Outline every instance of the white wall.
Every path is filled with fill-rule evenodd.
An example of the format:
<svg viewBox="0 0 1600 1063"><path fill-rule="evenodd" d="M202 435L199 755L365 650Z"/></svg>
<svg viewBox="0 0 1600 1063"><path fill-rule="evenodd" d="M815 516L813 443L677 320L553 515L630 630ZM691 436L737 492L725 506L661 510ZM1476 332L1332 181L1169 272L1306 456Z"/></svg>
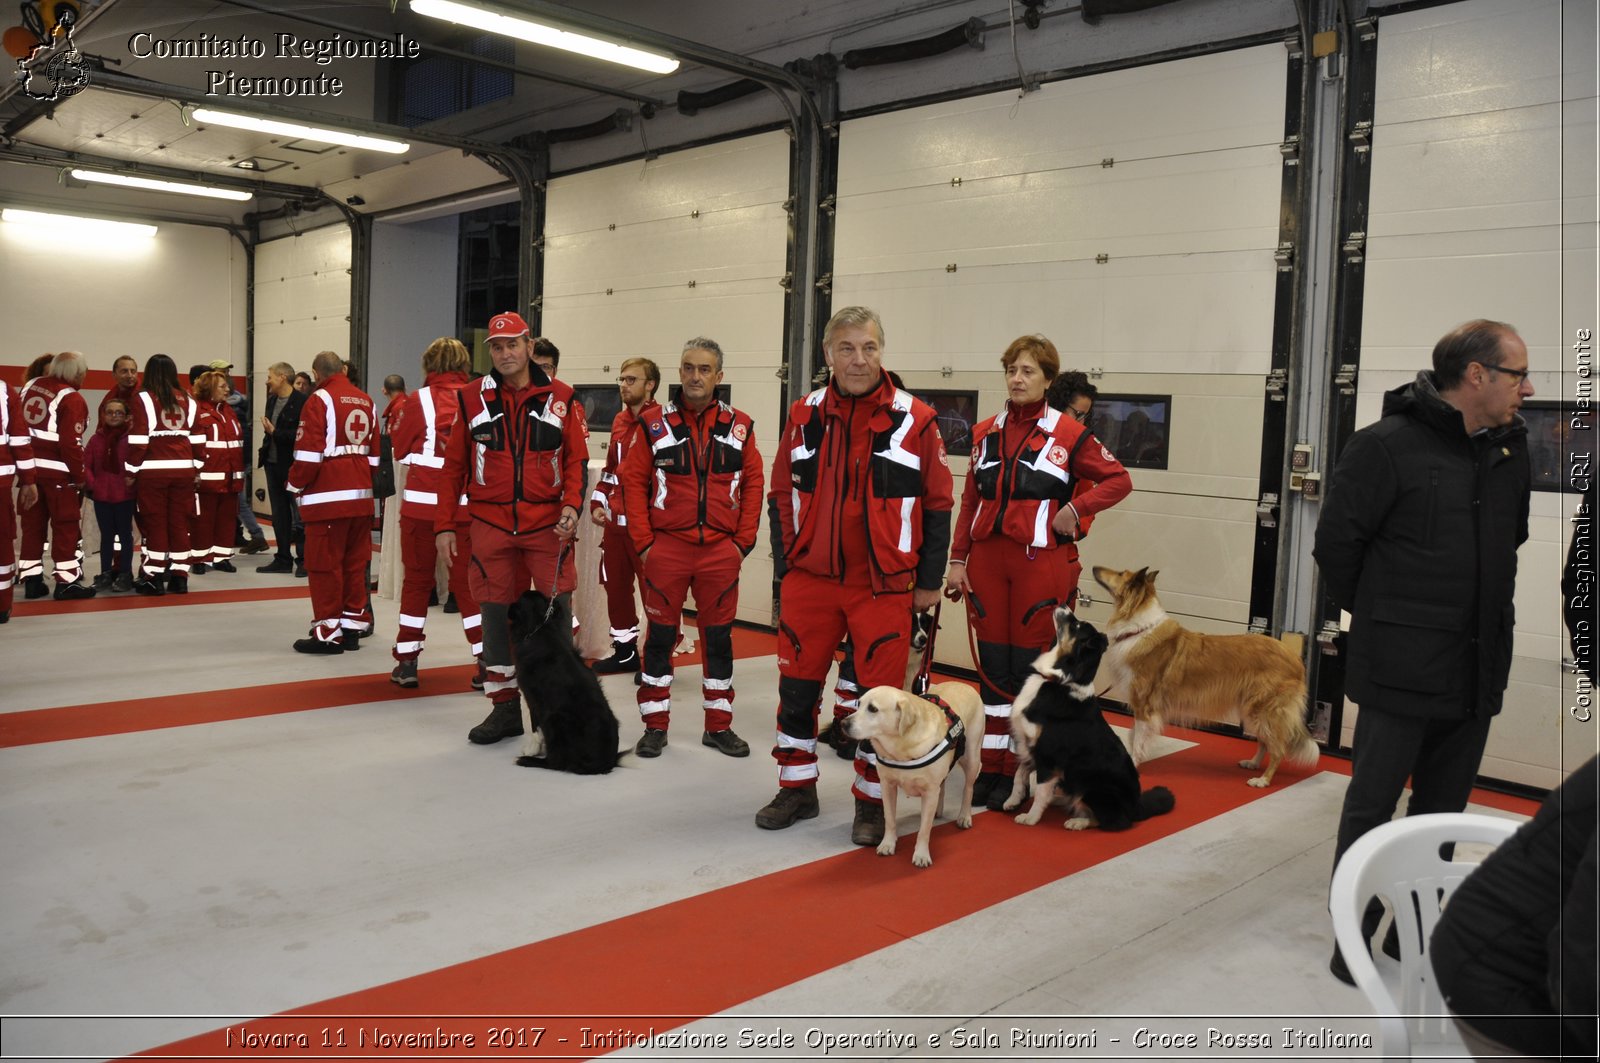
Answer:
<svg viewBox="0 0 1600 1063"><path fill-rule="evenodd" d="M142 365L152 353L169 353L183 374L192 365L223 356L243 369L246 346L246 250L222 228L160 223L154 238L125 245L57 237L45 238L16 224L0 222L0 320L5 323L5 342L0 352L0 367L22 367L44 351L79 350L86 355L91 374L86 384L92 409L110 382L109 372L115 359L127 353Z"/></svg>
<svg viewBox="0 0 1600 1063"><path fill-rule="evenodd" d="M612 384L623 358L650 356L662 369L661 399L674 382L683 341L702 335L716 340L725 351L724 383L731 386L733 404L753 417L764 466L769 471L781 426L782 389L776 374L782 360L783 290L779 287L786 256L789 139L781 133L768 133L551 180L547 198L543 332L562 348L560 376L573 384ZM763 497L761 539L742 568L739 619L771 623L771 567ZM607 433L593 435L591 454L603 457Z"/></svg>
<svg viewBox="0 0 1600 1063"><path fill-rule="evenodd" d="M1596 6L1587 0L1472 0L1381 18L1357 425L1377 419L1383 392L1405 383L1427 364L1436 339L1464 320L1483 317L1513 323L1528 345L1536 399L1573 398L1576 382L1571 345L1577 328L1595 325L1595 91L1593 57ZM1568 646L1560 609L1559 583L1575 496L1534 492L1529 542L1519 552L1515 654L1503 715L1495 721L1482 770L1487 775L1549 788L1596 749L1595 725L1566 727L1560 661ZM1345 742L1355 718L1347 704Z"/></svg>
<svg viewBox="0 0 1600 1063"><path fill-rule="evenodd" d="M1195 628L1228 632L1246 628L1258 478L1263 395L1272 326L1284 108L1286 49L1273 45L1058 82L1020 99L1014 90L844 122L841 132L834 307L860 302L878 309L886 325L886 365L901 372L910 388L978 388L980 420L998 412L1005 399L998 355L1019 335L1041 331L1058 346L1065 368L1104 373L1095 381L1103 392L1172 395L1169 469L1133 471L1135 494L1100 517L1081 551L1085 564L1160 568L1164 602ZM956 619L939 642L939 660L967 666L971 656ZM967 460L951 461L962 488Z"/></svg>

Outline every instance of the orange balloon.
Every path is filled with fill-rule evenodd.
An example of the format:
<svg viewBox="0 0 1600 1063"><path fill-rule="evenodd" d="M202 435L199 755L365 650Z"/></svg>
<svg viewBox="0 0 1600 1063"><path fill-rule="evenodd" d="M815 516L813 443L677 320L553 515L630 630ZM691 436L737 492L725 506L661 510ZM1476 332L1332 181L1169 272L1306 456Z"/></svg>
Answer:
<svg viewBox="0 0 1600 1063"><path fill-rule="evenodd" d="M28 57L39 43L32 32L21 26L14 26L5 30L3 36L3 47L5 51L15 58L24 59Z"/></svg>

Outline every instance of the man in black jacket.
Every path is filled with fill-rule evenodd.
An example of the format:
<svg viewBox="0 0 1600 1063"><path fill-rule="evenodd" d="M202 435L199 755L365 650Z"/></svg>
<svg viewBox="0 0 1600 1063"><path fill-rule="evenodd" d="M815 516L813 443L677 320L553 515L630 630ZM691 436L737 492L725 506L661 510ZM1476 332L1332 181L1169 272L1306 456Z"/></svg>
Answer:
<svg viewBox="0 0 1600 1063"><path fill-rule="evenodd" d="M295 440L306 395L293 387L294 371L289 363L280 362L272 365L267 372L268 401L261 421L263 440L257 461L266 474L276 545L274 560L257 568L257 572L303 574L303 558L291 555L291 545L297 552L304 548L295 541L294 501L287 489L287 476L294 459Z"/></svg>
<svg viewBox="0 0 1600 1063"><path fill-rule="evenodd" d="M1510 325L1480 319L1460 326L1437 342L1431 371L1384 396L1382 419L1353 435L1337 463L1316 533L1314 554L1332 599L1352 616L1346 670L1348 695L1360 708L1352 745L1352 775L1341 813L1334 864L1359 836L1391 818L1409 776L1412 788L1407 815L1462 811L1475 780L1493 716L1499 712L1511 662L1517 548L1528 536L1530 473L1521 403L1532 395L1527 347ZM1337 950L1330 968L1342 981L1352 981ZM1382 910L1369 911L1369 931L1375 930Z"/></svg>

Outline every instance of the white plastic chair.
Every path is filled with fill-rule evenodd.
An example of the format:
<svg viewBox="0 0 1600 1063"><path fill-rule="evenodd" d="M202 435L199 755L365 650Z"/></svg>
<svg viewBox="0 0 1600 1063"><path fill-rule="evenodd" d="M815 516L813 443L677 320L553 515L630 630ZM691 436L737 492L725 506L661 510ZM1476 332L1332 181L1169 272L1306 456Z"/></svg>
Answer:
<svg viewBox="0 0 1600 1063"><path fill-rule="evenodd" d="M1448 897L1477 864L1441 859L1440 847L1449 843L1501 843L1517 829L1519 821L1468 813L1421 814L1385 823L1359 838L1345 853L1334 872L1330 894L1330 908L1337 944L1353 977L1378 1015L1381 1056L1388 1060L1411 1060L1412 1041L1439 1042L1452 1026L1425 949ZM1398 1006L1378 971L1362 933L1363 914L1374 895L1387 899L1395 919L1401 953L1400 970L1401 1001Z"/></svg>

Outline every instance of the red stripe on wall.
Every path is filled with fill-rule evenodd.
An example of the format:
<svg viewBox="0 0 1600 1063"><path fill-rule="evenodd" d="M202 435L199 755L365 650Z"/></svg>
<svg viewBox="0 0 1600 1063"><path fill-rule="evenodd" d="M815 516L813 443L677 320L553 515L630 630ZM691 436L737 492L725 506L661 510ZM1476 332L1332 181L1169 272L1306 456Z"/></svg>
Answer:
<svg viewBox="0 0 1600 1063"><path fill-rule="evenodd" d="M115 385L115 375L110 369L98 369L90 368L82 386L83 391L110 391ZM0 378L13 385L20 387L24 381L27 365L0 365ZM235 390L243 390L247 385L246 376L235 374L231 376ZM190 366L179 364L178 369L180 384L187 381ZM112 360L119 356L111 355ZM142 374L143 361L140 365Z"/></svg>

